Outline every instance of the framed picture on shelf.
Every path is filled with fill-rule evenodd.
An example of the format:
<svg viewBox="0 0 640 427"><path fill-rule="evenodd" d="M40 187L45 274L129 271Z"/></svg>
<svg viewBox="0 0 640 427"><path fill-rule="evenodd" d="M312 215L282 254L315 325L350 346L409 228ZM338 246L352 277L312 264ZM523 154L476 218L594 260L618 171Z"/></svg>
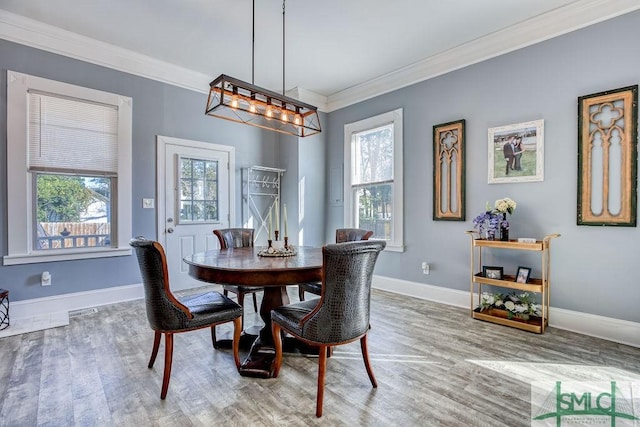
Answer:
<svg viewBox="0 0 640 427"><path fill-rule="evenodd" d="M483 276L487 278L499 280L501 280L503 276L503 267L493 266L483 266Z"/></svg>
<svg viewBox="0 0 640 427"><path fill-rule="evenodd" d="M532 121L497 127L488 129L488 183L511 183L543 181L544 175L544 120Z"/></svg>
<svg viewBox="0 0 640 427"><path fill-rule="evenodd" d="M522 267L520 266L517 271L516 278L515 276L515 281L519 283L527 283L529 279L531 271L531 268L526 267Z"/></svg>

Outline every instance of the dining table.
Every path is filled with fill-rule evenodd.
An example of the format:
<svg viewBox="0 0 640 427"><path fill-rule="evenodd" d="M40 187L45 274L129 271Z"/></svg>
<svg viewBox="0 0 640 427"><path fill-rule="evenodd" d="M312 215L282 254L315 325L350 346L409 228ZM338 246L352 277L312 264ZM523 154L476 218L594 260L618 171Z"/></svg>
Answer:
<svg viewBox="0 0 640 427"><path fill-rule="evenodd" d="M264 293L260 307L260 317L264 322L264 326L253 342L248 355L239 368L239 375L263 378L269 378L273 375L275 352L271 327L271 309L290 303L286 288L287 285L322 281L322 248L301 246L293 249L294 255L282 256L278 254L264 254L266 248L255 246L212 250L193 254L184 258L184 262L189 266L189 275L201 281L223 285L226 284L264 287Z"/></svg>

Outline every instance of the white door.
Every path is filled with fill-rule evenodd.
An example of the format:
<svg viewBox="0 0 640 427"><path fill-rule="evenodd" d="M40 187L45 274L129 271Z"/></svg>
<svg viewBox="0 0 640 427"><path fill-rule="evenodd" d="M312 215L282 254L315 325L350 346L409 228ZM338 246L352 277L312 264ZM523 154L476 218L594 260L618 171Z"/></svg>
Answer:
<svg viewBox="0 0 640 427"><path fill-rule="evenodd" d="M218 241L212 231L218 228L228 228L233 218L233 180L230 176L233 164L234 149L232 147L158 136L158 236L165 249L169 272L171 288L175 290L200 286L204 284L188 276L188 265L183 262L183 258L197 252L219 248ZM161 163L164 177L160 177Z"/></svg>

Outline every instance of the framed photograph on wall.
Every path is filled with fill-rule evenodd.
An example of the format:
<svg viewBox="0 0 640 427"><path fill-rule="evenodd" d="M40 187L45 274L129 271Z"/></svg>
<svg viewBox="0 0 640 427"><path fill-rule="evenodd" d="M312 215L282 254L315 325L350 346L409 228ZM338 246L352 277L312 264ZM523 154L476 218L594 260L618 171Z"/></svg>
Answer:
<svg viewBox="0 0 640 427"><path fill-rule="evenodd" d="M488 183L513 183L543 181L544 177L544 119L491 128L488 129Z"/></svg>

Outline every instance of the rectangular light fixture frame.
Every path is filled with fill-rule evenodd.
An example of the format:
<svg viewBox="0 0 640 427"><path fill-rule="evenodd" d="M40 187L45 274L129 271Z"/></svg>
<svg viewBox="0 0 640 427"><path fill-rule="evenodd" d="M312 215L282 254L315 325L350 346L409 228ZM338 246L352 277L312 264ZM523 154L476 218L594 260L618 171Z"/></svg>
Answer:
<svg viewBox="0 0 640 427"><path fill-rule="evenodd" d="M316 107L229 76L222 74L210 83L210 89L205 114L215 117L299 137L305 137L321 132L320 122Z"/></svg>

